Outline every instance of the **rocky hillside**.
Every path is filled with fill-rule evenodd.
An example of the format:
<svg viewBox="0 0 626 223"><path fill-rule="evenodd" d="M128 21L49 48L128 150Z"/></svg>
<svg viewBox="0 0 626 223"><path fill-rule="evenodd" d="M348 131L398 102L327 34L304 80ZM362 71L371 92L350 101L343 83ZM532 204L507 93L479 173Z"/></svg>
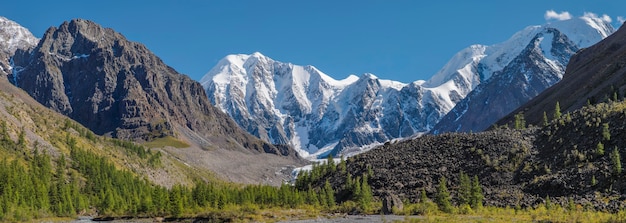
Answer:
<svg viewBox="0 0 626 223"><path fill-rule="evenodd" d="M562 81L556 84L537 96L532 100L512 112L497 123L499 125L507 124L512 122L515 114L522 112L527 122L536 125L541 125L543 118L543 113L546 112L548 117L552 117L555 109L556 104L558 101L562 112L573 111L582 107L588 104L593 104L623 98L626 93L626 83L625 79L626 71L626 30L623 25L617 32L596 44L577 53L571 58Z"/></svg>
<svg viewBox="0 0 626 223"><path fill-rule="evenodd" d="M622 198L626 195L623 165L626 149L625 144L626 130L622 127L626 125L626 102L619 102L586 107L550 121L545 127L520 130L500 129L477 133L448 133L435 136L430 135L411 140L394 143L389 143L365 153L349 158L347 162L347 170L353 176L361 176L369 170L373 171L373 176L368 179L375 196L393 194L416 203L419 191L424 188L430 198L434 198L438 181L442 177L449 179L449 187L455 200L461 170L471 176L477 176L483 188L486 204L500 206L533 206L543 203L546 197L550 197L554 203L565 204L570 197L579 205L614 211L623 208ZM346 179L346 175L338 172L327 176L335 188L341 188Z"/></svg>
<svg viewBox="0 0 626 223"><path fill-rule="evenodd" d="M211 105L201 85L171 68L141 44L129 41L119 33L87 20L76 19L47 30L37 46L31 50L18 50L13 58L15 68L9 77L13 84L23 89L40 103L77 121L98 134L143 142L161 139L162 145L183 144L192 145L188 150L172 149L178 158L201 169L209 169L224 177L238 182L257 183L262 182L278 184L282 181L275 174L287 166L297 165L300 160L290 147L271 145L243 131L225 114ZM261 157L268 162L250 162Z"/></svg>
<svg viewBox="0 0 626 223"><path fill-rule="evenodd" d="M92 153L105 157L109 161L113 163L120 169L130 171L142 178L148 179L156 184L170 187L176 184L192 184L194 180L209 180L214 178L213 174L206 170L194 170L182 164L182 162L171 155L165 150L160 149L146 150L131 143L98 136L79 124L64 116L41 105L22 90L12 85L5 79L0 79L0 133L1 137L0 156L6 159L27 159L32 156L35 149L42 153L46 153L56 160L61 156L70 157L69 141L73 141L74 144ZM19 145L13 148L7 145Z"/></svg>

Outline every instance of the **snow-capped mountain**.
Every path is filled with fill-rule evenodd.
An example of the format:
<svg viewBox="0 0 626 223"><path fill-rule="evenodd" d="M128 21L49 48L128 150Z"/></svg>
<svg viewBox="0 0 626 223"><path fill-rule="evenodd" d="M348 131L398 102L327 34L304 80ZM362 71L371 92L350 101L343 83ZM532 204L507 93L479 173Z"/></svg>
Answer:
<svg viewBox="0 0 626 223"><path fill-rule="evenodd" d="M0 16L0 75L6 75L11 72L12 68L10 59L13 55L17 49L28 49L32 48L37 45L39 40L35 37L32 34L29 30L23 27L15 22L8 19L4 17Z"/></svg>
<svg viewBox="0 0 626 223"><path fill-rule="evenodd" d="M577 49L595 43L614 31L609 23L591 13L579 18L537 26L530 26L515 34L505 42L489 46L473 45L459 52L438 72L431 79L406 84L388 80L382 80L371 74L365 74L358 77L352 75L343 80L336 80L311 66L302 66L275 61L259 53L248 55L229 55L223 59L202 78L201 82L213 103L236 120L240 126L256 136L273 143L293 145L304 156L342 153L347 154L361 150L368 145L380 144L391 139L409 137L429 131L452 109L478 86L505 73L505 69L522 54L535 51L528 46L537 43L540 51L555 49L546 57L533 57L528 60L546 61L548 68L556 67L561 71L560 75L543 80L544 76L537 76L535 81L553 84L562 77L562 66ZM551 39L568 42L562 45L549 47Z"/></svg>
<svg viewBox="0 0 626 223"><path fill-rule="evenodd" d="M513 38L522 36L524 40L517 43L525 43L523 48L516 48L506 43L495 46L507 49L514 49L516 56L501 69L496 70L497 74L479 86L460 102L433 128L432 133L455 131L481 131L487 128L500 119L542 92L562 79L567 64L571 56L580 49L596 43L613 33L614 29L609 20L601 18L590 12L581 17L528 28L518 33ZM491 60L487 60L484 64L494 64Z"/></svg>
<svg viewBox="0 0 626 223"><path fill-rule="evenodd" d="M312 66L302 66L275 61L259 53L248 55L230 55L224 58L202 78L201 82L206 89L210 99L215 105L233 117L241 127L262 139L278 144L288 144L298 149L301 155L336 154L347 148L360 148L365 145L381 143L391 139L410 136L427 131L459 100L461 96L448 97L445 89L421 87L422 81L409 84L379 79L372 74L365 74L359 77L351 75L342 80L335 80Z"/></svg>

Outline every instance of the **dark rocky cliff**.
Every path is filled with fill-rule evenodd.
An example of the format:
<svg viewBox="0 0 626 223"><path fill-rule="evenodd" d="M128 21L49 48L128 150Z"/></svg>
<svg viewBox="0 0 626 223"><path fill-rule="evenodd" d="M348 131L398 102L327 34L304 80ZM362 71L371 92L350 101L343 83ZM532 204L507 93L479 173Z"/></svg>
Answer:
<svg viewBox="0 0 626 223"><path fill-rule="evenodd" d="M48 29L35 49L28 51L18 51L14 57L15 65L24 68L12 73L9 79L41 103L76 120L98 134L109 135L119 138L146 141L165 136L173 136L206 149L217 148L239 149L244 148L255 151L295 156L294 152L287 148L270 145L244 132L226 115L211 105L201 85L171 68L141 44L129 41L125 37L111 29L102 27L91 21L76 19Z"/></svg>

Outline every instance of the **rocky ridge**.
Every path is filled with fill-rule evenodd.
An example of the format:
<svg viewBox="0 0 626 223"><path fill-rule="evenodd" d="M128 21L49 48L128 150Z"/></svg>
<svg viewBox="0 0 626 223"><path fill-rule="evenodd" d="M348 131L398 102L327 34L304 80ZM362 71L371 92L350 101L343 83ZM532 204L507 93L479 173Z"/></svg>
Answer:
<svg viewBox="0 0 626 223"><path fill-rule="evenodd" d="M299 150L300 154L314 158L329 155L352 155L393 139L414 137L429 131L436 133L451 131L475 131L484 129L514 109L561 79L568 60L579 48L595 43L614 31L608 21L588 12L583 17L536 26L530 26L520 31L504 42L490 46L473 45L455 54L442 69L427 81L416 81L408 84L379 79L372 74L352 75L343 80L335 80L312 66L302 66L276 61L259 53L232 55L225 57L203 77L201 82L205 88L212 103L235 119L240 126L252 134L273 143L288 144Z"/></svg>
<svg viewBox="0 0 626 223"><path fill-rule="evenodd" d="M580 49L591 45L613 33L613 27L606 21L591 15L585 16L538 27L531 33L532 38L517 56L501 70L488 80L482 83L465 98L458 103L431 131L431 133L481 131L486 129L500 119L530 100L549 87L559 82L563 77L566 66L573 55ZM604 27L587 32L581 31L595 26Z"/></svg>
<svg viewBox="0 0 626 223"><path fill-rule="evenodd" d="M187 150L174 149L170 151L187 163L196 164L198 168L215 170L219 175L239 182L256 183L268 180L273 184L279 184L281 180L276 178L274 174L286 166L296 165L301 161L293 150L288 147L271 145L243 131L225 114L211 105L202 86L188 77L177 72L148 50L144 45L129 41L122 35L109 28L104 28L97 24L88 20L76 19L47 30L37 46L30 50L17 50L12 58L15 68L8 78L14 85L23 89L40 103L79 122L99 135L104 135L141 142L170 137L192 146ZM268 160L265 165L252 163L248 161L257 155ZM216 158L221 155L222 159Z"/></svg>
<svg viewBox="0 0 626 223"><path fill-rule="evenodd" d="M626 83L624 79L626 59L626 30L622 27L613 34L597 44L577 52L570 60L562 80L525 104L521 106L496 123L502 125L512 122L516 113L523 113L527 122L534 125L541 125L544 111L549 118L553 116L558 101L562 112L570 112L583 107L588 104L594 104L622 98L626 95Z"/></svg>
<svg viewBox="0 0 626 223"><path fill-rule="evenodd" d="M413 202L419 201L419 192L424 188L429 198L434 198L439 179L444 176L448 180L454 203L458 202L456 192L461 171L469 175L478 177L485 197L485 205L505 207L535 207L544 203L548 197L556 204L566 205L569 199L584 207L592 207L597 210L616 211L624 208L623 197L626 196L624 172L616 170L616 162L623 162L626 151L623 140L626 133L622 126L626 125L626 102L611 102L582 108L549 122L545 127L535 127L523 130L499 129L478 133L446 133L438 135L428 135L415 139L393 143L389 143L347 159L347 171L352 176L361 176L371 170L373 175L368 179L375 196L381 197L392 194ZM329 180L338 191L346 182L346 176L338 171L321 178ZM604 152L599 152L598 143L604 144ZM617 159L613 158L615 153L621 154ZM325 182L316 182L319 186Z"/></svg>

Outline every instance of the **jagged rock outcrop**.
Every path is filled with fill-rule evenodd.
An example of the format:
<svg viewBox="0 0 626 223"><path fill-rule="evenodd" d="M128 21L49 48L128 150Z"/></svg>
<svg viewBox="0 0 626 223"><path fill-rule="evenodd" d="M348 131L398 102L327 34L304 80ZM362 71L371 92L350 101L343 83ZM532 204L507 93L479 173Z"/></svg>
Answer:
<svg viewBox="0 0 626 223"><path fill-rule="evenodd" d="M240 130L236 124L226 115L211 105L201 85L171 68L141 44L129 41L125 37L111 29L102 27L91 21L76 19L47 30L38 45L32 51L18 50L14 58L15 67L20 67L9 75L14 84L26 91L39 102L79 122L98 134L107 135L123 139L146 140L167 136L173 136L206 149L249 149L254 151L296 156L287 148L279 148L264 142Z"/></svg>

